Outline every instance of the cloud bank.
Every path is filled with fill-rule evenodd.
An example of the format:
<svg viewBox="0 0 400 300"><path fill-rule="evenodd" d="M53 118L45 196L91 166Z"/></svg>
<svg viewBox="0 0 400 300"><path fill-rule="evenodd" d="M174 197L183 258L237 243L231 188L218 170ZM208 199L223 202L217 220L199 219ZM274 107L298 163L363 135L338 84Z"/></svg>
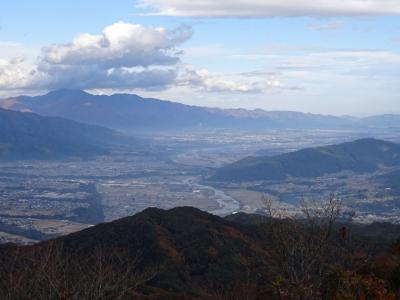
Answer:
<svg viewBox="0 0 400 300"><path fill-rule="evenodd" d="M139 7L150 9L151 14L171 16L210 17L256 18L285 17L307 16L318 17L341 16L365 16L396 15L400 15L400 2L397 0L278 0L206 0L198 1L176 0L141 0Z"/></svg>

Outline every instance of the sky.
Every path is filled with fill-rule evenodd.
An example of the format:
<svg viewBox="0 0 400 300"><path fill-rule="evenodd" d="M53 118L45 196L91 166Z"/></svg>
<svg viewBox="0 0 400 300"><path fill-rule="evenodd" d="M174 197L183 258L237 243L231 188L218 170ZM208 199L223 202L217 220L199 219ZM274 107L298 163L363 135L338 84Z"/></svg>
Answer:
<svg viewBox="0 0 400 300"><path fill-rule="evenodd" d="M33 1L27 0L0 1L0 97L41 94L61 88L82 89L95 94L133 93L146 97L154 97L194 105L215 107L297 111L326 114L363 116L387 113L400 113L400 0L262 0L84 0Z"/></svg>

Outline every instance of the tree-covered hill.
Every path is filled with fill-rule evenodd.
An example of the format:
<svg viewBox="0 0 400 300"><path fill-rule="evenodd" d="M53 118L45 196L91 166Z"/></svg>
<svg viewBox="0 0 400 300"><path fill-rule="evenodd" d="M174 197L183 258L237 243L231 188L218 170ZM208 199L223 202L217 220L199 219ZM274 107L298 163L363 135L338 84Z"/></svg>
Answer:
<svg viewBox="0 0 400 300"><path fill-rule="evenodd" d="M305 221L264 218L256 220L253 216L240 215L238 219L231 217L227 220L190 207L183 207L166 211L154 208L148 209L134 216L108 223L101 224L67 236L29 246L3 245L0 249L0 299L213 299L295 299L394 299L399 293L400 284L396 277L400 270L400 248L390 242L354 234L348 229L344 230L326 219L313 218Z"/></svg>
<svg viewBox="0 0 400 300"><path fill-rule="evenodd" d="M400 145L394 143L370 138L345 143L328 146L313 148L309 148L293 152L275 156L249 157L223 167L217 170L212 179L220 181L245 181L268 180L280 180L285 179L289 176L296 177L316 177L343 171L366 172L376 171L380 165L393 166L400 165Z"/></svg>

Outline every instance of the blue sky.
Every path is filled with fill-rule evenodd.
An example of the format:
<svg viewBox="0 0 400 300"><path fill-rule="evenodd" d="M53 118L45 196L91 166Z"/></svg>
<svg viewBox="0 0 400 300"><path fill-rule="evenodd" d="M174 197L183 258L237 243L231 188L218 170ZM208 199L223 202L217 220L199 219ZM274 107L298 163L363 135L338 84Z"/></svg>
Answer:
<svg viewBox="0 0 400 300"><path fill-rule="evenodd" d="M68 1L14 1L0 2L0 96L5 97L20 94L37 94L59 88L80 88L96 93L126 92L172 100L195 105L275 110L291 110L329 114L371 115L381 113L400 113L400 5L391 0L370 0L368 7L362 0L346 0L348 4L332 0L317 2L309 0L283 0L279 8L268 6L269 0L204 1L203 6L179 0L108 1L104 0Z"/></svg>

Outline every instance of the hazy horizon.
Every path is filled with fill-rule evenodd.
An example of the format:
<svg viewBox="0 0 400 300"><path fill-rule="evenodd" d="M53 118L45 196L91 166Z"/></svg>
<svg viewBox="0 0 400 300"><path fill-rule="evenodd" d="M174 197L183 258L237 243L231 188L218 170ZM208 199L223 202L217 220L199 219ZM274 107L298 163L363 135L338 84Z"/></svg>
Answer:
<svg viewBox="0 0 400 300"><path fill-rule="evenodd" d="M269 112L289 112L311 114L317 115L332 116L341 117L360 118L364 118L383 115L400 115L400 113L364 114L344 114L322 113L317 113L309 111L289 110L274 110L264 109L260 107L251 108L247 108L239 106L235 107L214 106L210 105L192 104L188 104L186 105L190 105L200 107L216 109L239 110L243 110L254 111L261 110ZM27 96L30 97L43 96L53 92L62 91L80 91L96 96L126 95L138 96L145 99L149 98L164 101L169 101L169 102L186 104L179 99L167 99L148 96L143 95L139 92L120 91L116 91L111 93L98 92L89 90L73 89L65 88L60 88L60 89L34 93L22 94L16 94L15 96L5 97L0 98L1 99L14 98Z"/></svg>

